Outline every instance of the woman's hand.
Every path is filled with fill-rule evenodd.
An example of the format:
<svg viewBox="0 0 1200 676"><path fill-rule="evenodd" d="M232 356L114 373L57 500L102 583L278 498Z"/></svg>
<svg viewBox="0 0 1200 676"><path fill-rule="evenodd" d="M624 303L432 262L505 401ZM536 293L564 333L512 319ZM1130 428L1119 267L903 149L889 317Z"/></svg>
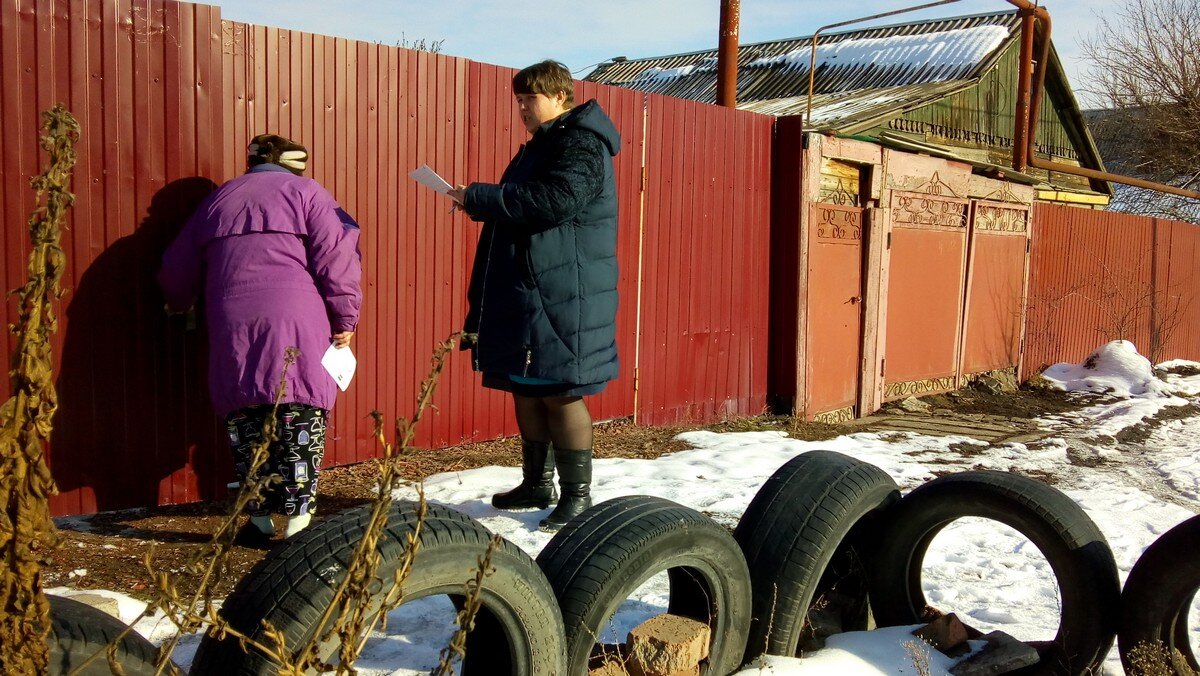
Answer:
<svg viewBox="0 0 1200 676"><path fill-rule="evenodd" d="M332 337L334 347L341 348L348 347L354 334L354 331L344 331L343 332L335 333Z"/></svg>
<svg viewBox="0 0 1200 676"><path fill-rule="evenodd" d="M457 187L450 190L447 194L455 203L454 208L461 209L465 203L465 197L467 186L463 185L458 185Z"/></svg>

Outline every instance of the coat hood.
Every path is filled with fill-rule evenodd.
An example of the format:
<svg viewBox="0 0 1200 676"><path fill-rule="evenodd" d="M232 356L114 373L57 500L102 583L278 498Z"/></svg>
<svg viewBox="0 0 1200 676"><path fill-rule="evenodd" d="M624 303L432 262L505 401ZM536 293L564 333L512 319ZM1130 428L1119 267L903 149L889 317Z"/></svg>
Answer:
<svg viewBox="0 0 1200 676"><path fill-rule="evenodd" d="M581 105L575 107L568 111L562 119L561 125L565 127L590 131L600 138L612 156L616 156L619 152L621 143L620 135L614 124L594 98Z"/></svg>

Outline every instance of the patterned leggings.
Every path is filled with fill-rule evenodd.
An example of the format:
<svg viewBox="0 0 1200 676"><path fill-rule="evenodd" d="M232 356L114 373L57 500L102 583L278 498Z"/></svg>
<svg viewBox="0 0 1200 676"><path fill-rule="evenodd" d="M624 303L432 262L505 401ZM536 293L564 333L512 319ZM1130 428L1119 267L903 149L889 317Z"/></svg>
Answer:
<svg viewBox="0 0 1200 676"><path fill-rule="evenodd" d="M279 476L282 481L265 486L263 503L251 502L247 511L254 516L270 514L305 515L315 511L318 472L323 459L327 414L325 410L302 404L291 403L279 405L276 431L278 439L269 447L269 457L260 470L262 474ZM262 440L264 423L274 407L270 404L245 408L228 415L227 425L237 476L245 483L254 445Z"/></svg>

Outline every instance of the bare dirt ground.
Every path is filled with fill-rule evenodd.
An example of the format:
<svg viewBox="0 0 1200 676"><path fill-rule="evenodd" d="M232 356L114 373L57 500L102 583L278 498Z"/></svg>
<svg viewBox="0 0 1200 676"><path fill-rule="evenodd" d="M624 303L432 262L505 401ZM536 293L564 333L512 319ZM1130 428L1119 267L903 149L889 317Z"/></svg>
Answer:
<svg viewBox="0 0 1200 676"><path fill-rule="evenodd" d="M207 541L226 513L228 502L220 501L116 512L59 520L64 546L51 554L43 572L45 587L65 586L119 591L148 600L150 578L144 562L151 549L157 570L180 570L197 544ZM970 388L953 393L923 398L933 411L917 415L890 405L877 417L842 425L802 422L788 416L764 416L729 421L701 428L718 432L780 430L797 439L820 440L867 429L882 430L910 415L913 421L954 421L958 424L991 424L996 427L1011 426L1015 433L1033 429L1033 417L1080 408L1081 402L1063 393L1026 389L1011 393L994 394ZM440 449L416 449L401 460L405 479L416 480L433 474L492 465L513 466L520 465L520 445L517 437ZM641 427L624 420L597 425L595 447L596 458L652 458L689 448L687 444L673 439L679 433L696 427ZM374 492L378 470L369 462L322 471L319 520L339 511L369 502ZM234 547L231 572L214 592L222 597L264 554L259 550ZM180 593L189 593L186 577L182 575Z"/></svg>

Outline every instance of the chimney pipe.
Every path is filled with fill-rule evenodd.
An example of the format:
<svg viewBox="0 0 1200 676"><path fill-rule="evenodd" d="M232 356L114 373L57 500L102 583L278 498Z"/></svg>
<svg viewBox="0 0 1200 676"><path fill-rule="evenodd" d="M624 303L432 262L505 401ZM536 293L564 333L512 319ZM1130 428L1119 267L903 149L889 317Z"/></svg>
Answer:
<svg viewBox="0 0 1200 676"><path fill-rule="evenodd" d="M718 50L716 103L721 106L736 107L740 10L740 0L721 0L720 13L720 29Z"/></svg>

